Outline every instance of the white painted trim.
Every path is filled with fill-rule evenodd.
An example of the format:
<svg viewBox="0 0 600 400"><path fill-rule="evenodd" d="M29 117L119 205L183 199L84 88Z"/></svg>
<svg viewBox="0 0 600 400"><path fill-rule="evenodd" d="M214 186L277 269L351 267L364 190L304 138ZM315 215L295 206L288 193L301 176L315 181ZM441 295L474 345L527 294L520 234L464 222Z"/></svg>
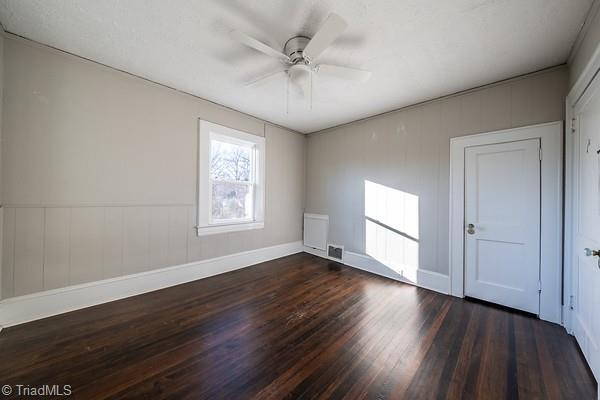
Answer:
<svg viewBox="0 0 600 400"><path fill-rule="evenodd" d="M540 297L540 319L562 324L562 306L561 302L562 272L562 165L563 121L554 122L455 138L451 139L450 150L450 243L449 254L450 276L450 291L453 296L464 297L464 155L466 147L536 138L540 139L543 152L541 164L542 201L541 214L541 277L542 291Z"/></svg>
<svg viewBox="0 0 600 400"><path fill-rule="evenodd" d="M576 313L573 313L572 325L573 333L579 346L582 351L585 360L593 374L596 378L597 375L593 369L592 366L587 349L591 346L596 347L597 345L597 337L596 339L591 331L588 328L584 322L580 319L580 315Z"/></svg>
<svg viewBox="0 0 600 400"><path fill-rule="evenodd" d="M43 318L137 295L224 273L274 259L301 252L305 249L301 241L297 241L224 256L151 271L57 289L6 299L0 302L0 327L8 327Z"/></svg>
<svg viewBox="0 0 600 400"><path fill-rule="evenodd" d="M445 294L449 294L449 277L439 273L420 269L416 270L417 282L410 281L401 275L396 273L370 256L352 252L346 250L342 264L355 268L398 281L431 290ZM304 246L304 251L311 254L318 256L325 259L329 259L324 251Z"/></svg>
<svg viewBox="0 0 600 400"><path fill-rule="evenodd" d="M577 150L576 142L577 138L571 129L571 124L575 114L574 110L580 100L593 80L600 70L600 43L598 43L596 48L588 63L569 92L566 99L565 106L566 123L565 148L565 216L564 243L564 298L565 300L563 322L568 333L573 334L574 330L574 323L571 309L569 305L571 296L575 294L573 288L573 265L572 261L573 251L573 237L574 221L576 221L575 211L574 207L577 171L575 151Z"/></svg>
<svg viewBox="0 0 600 400"><path fill-rule="evenodd" d="M574 150L575 137L572 127L574 112L574 107L572 98L567 95L565 106L566 106L565 139L565 172L564 195L564 229L563 246L564 250L563 257L563 296L564 300L563 311L563 325L569 334L573 334L573 322L571 306L571 296L573 295L572 276L572 265L574 206L573 206L576 175Z"/></svg>
<svg viewBox="0 0 600 400"><path fill-rule="evenodd" d="M596 0L592 0L592 3L588 10L587 15L583 24L572 46L567 60L567 64L570 65L572 64L578 53L583 42L587 35L591 25L595 20L596 15L600 10L600 1Z"/></svg>
<svg viewBox="0 0 600 400"><path fill-rule="evenodd" d="M316 214L308 213L304 213L304 217L306 218L313 219L317 219L329 221L329 217L328 215Z"/></svg>
<svg viewBox="0 0 600 400"><path fill-rule="evenodd" d="M246 223L227 224L219 225L215 225L204 227L197 227L197 236L204 236L222 233L234 232L251 230L262 229L264 228L264 222L250 222Z"/></svg>
<svg viewBox="0 0 600 400"><path fill-rule="evenodd" d="M252 229L260 229L264 227L266 180L266 138L217 124L203 119L198 119L198 151L197 170L198 174L197 195L197 236L213 235L219 233L241 231ZM212 189L210 175L210 152L211 140L215 138L232 143L249 144L253 146L253 173L252 177L253 195L253 215L251 221L245 221L219 224L212 221L211 208L211 197Z"/></svg>
<svg viewBox="0 0 600 400"><path fill-rule="evenodd" d="M571 89L567 97L570 98L571 105L575 106L593 79L600 69L600 43L598 43L595 50L588 63L581 73L578 77Z"/></svg>

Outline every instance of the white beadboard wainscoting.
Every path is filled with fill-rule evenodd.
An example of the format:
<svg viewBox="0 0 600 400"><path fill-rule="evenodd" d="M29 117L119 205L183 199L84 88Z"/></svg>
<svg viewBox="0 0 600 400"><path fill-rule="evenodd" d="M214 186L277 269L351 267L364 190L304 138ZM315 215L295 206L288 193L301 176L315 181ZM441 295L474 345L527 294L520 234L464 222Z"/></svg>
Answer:
<svg viewBox="0 0 600 400"><path fill-rule="evenodd" d="M2 299L8 298L158 269L296 241L300 239L300 221L297 229L280 229L279 224L266 222L268 226L258 235L251 232L229 233L198 238L194 231L196 207L192 204L176 205L126 206L72 206L18 207L8 206L4 209Z"/></svg>
<svg viewBox="0 0 600 400"><path fill-rule="evenodd" d="M146 206L106 207L98 206L50 207L6 207L3 236L3 264L4 268L2 297L6 298L146 271L171 265L183 264L190 261L188 253L188 239L193 226L193 205L173 206Z"/></svg>
<svg viewBox="0 0 600 400"><path fill-rule="evenodd" d="M297 241L228 255L205 260L108 279L14 297L0 301L0 329L51 316L116 300L220 274L304 251L302 241Z"/></svg>

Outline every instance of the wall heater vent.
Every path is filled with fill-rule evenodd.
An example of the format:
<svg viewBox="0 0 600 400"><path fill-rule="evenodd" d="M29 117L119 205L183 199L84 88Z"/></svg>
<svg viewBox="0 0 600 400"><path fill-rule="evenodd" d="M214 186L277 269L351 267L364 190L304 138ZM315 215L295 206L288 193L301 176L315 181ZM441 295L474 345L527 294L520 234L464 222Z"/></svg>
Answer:
<svg viewBox="0 0 600 400"><path fill-rule="evenodd" d="M329 218L327 215L323 215L304 213L304 245L313 248L325 251L327 243Z"/></svg>
<svg viewBox="0 0 600 400"><path fill-rule="evenodd" d="M340 245L328 244L327 249L327 255L330 259L342 262L343 260L344 250L344 246Z"/></svg>

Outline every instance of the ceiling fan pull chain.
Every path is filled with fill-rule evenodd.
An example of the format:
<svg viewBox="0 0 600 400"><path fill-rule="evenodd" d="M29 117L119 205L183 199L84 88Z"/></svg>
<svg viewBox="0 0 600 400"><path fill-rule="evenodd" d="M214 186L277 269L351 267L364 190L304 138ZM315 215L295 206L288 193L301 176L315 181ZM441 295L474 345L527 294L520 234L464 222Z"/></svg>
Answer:
<svg viewBox="0 0 600 400"><path fill-rule="evenodd" d="M310 75L310 109L312 112L313 106L313 73L311 69L309 73Z"/></svg>
<svg viewBox="0 0 600 400"><path fill-rule="evenodd" d="M285 111L286 115L289 115L289 85L290 79L289 75L288 75L285 80Z"/></svg>

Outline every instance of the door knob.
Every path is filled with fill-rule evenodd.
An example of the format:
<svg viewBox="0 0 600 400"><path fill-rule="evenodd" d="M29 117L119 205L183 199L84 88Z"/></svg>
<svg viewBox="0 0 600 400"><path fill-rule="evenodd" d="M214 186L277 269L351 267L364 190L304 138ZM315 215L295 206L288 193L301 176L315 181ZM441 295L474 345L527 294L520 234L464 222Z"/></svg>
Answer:
<svg viewBox="0 0 600 400"><path fill-rule="evenodd" d="M467 227L467 233L473 235L471 234L475 234L475 225L471 223L469 223Z"/></svg>
<svg viewBox="0 0 600 400"><path fill-rule="evenodd" d="M589 248L585 248L584 251L586 256L595 256L600 257L600 251L598 250L593 250Z"/></svg>
<svg viewBox="0 0 600 400"><path fill-rule="evenodd" d="M584 251L585 251L585 255L589 257L590 256L599 257L598 260L598 267L600 270L600 251L598 250L594 250L589 248L585 248Z"/></svg>

